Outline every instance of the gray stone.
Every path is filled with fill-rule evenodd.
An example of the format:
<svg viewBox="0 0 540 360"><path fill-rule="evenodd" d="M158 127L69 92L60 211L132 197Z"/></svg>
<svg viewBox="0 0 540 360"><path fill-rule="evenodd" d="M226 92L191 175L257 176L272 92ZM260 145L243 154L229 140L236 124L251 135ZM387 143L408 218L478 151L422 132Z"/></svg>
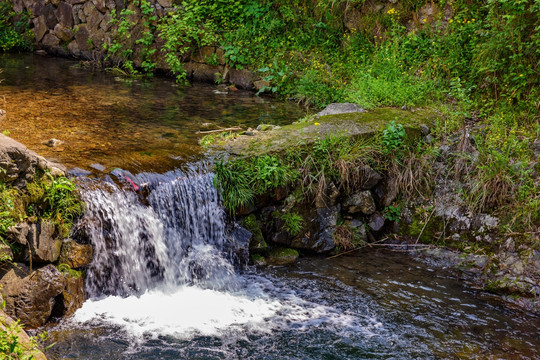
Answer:
<svg viewBox="0 0 540 360"><path fill-rule="evenodd" d="M381 214L375 213L370 217L368 225L372 230L376 232L381 231L385 224L385 219Z"/></svg>
<svg viewBox="0 0 540 360"><path fill-rule="evenodd" d="M370 191L363 191L354 194L349 197L345 200L343 204L345 209L350 213L358 213L360 212L366 215L372 215L376 210L376 206Z"/></svg>
<svg viewBox="0 0 540 360"><path fill-rule="evenodd" d="M25 328L36 328L45 324L47 320L50 316L55 303L55 299L63 290L65 286L65 280L63 275L51 264L37 270L30 272L28 268L21 264L15 264L4 273L0 281L0 291L5 301L6 306L5 310L8 315L20 319Z"/></svg>
<svg viewBox="0 0 540 360"><path fill-rule="evenodd" d="M330 227L336 227L340 209L340 205L337 206L317 209L317 216L319 224L321 230Z"/></svg>
<svg viewBox="0 0 540 360"><path fill-rule="evenodd" d="M255 77L253 73L246 69L229 69L228 76L228 81L233 84L242 89L250 90L254 89L253 82Z"/></svg>
<svg viewBox="0 0 540 360"><path fill-rule="evenodd" d="M339 197L340 193L339 191L333 182L332 183L331 181L322 197L320 196L316 197L315 202L316 208L318 208L331 207L336 205L338 197Z"/></svg>
<svg viewBox="0 0 540 360"><path fill-rule="evenodd" d="M57 37L64 42L69 42L73 37L73 32L68 28L60 24L57 24L54 29L54 32ZM50 139L53 140L57 140L55 139Z"/></svg>
<svg viewBox="0 0 540 360"><path fill-rule="evenodd" d="M356 104L350 103L331 103L324 109L320 112L316 114L316 117L324 116L329 115L334 115L346 113L365 112L367 111Z"/></svg>
<svg viewBox="0 0 540 360"><path fill-rule="evenodd" d="M73 26L72 7L73 6L63 1L59 3L57 8L55 12L56 17L59 23L64 26L70 28Z"/></svg>
<svg viewBox="0 0 540 360"><path fill-rule="evenodd" d="M54 48L59 46L60 40L53 34L51 33L47 33L42 40L41 44L46 48L50 50L54 49Z"/></svg>
<svg viewBox="0 0 540 360"><path fill-rule="evenodd" d="M92 2L94 3L96 10L97 8L100 12L104 13L107 11L106 2L105 0L92 0Z"/></svg>
<svg viewBox="0 0 540 360"><path fill-rule="evenodd" d="M87 29L85 24L80 24L75 34L75 40L78 46L79 50L80 51L84 51L89 50L89 46L88 42L89 36L90 35L88 29Z"/></svg>
<svg viewBox="0 0 540 360"><path fill-rule="evenodd" d="M540 139L536 139L532 144L532 149L535 156L538 157L540 156Z"/></svg>
<svg viewBox="0 0 540 360"><path fill-rule="evenodd" d="M93 8L87 18L87 26L90 31L91 32L96 31L99 26L104 18L104 15L99 11L95 8Z"/></svg>
<svg viewBox="0 0 540 360"><path fill-rule="evenodd" d="M0 133L0 168L5 170L0 172L0 181L11 182L13 186L20 187L25 186L27 182L32 180L35 174L36 169L47 170L56 175L65 174L65 168L61 165L50 162L35 153L16 141Z"/></svg>
<svg viewBox="0 0 540 360"><path fill-rule="evenodd" d="M54 224L47 221L36 224L30 224L27 239L27 245L29 252L24 250L24 260L29 263L31 254L33 263L47 263L54 262L59 258L62 246L62 241L56 237L56 228Z"/></svg>
<svg viewBox="0 0 540 360"><path fill-rule="evenodd" d="M369 166L365 165L364 165L359 168L360 180L360 184L363 190L369 190L376 186L382 178L382 177L379 173L374 170Z"/></svg>
<svg viewBox="0 0 540 360"><path fill-rule="evenodd" d="M75 57L79 57L81 54L78 44L76 40L74 40L70 42L67 47L70 54Z"/></svg>
<svg viewBox="0 0 540 360"><path fill-rule="evenodd" d="M319 235L316 241L311 244L310 250L313 250L319 253L325 253L331 251L335 246L334 240L334 236L335 227L330 227L324 229Z"/></svg>
<svg viewBox="0 0 540 360"><path fill-rule="evenodd" d="M32 21L34 25L33 31L34 31L35 36L35 40L36 42L40 42L45 34L48 30L44 15L40 15L40 16L33 19Z"/></svg>
<svg viewBox="0 0 540 360"><path fill-rule="evenodd" d="M72 240L66 240L62 245L61 253L58 261L63 264L67 264L69 267L74 269L87 267L91 264L93 256L93 249L91 245L87 244L80 244Z"/></svg>
<svg viewBox="0 0 540 360"><path fill-rule="evenodd" d="M427 144L429 144L433 143L434 139L434 137L430 134L426 135L423 139L423 142Z"/></svg>
<svg viewBox="0 0 540 360"><path fill-rule="evenodd" d="M268 124L259 124L256 129L257 131L261 131L276 130L280 129L281 127L276 125Z"/></svg>
<svg viewBox="0 0 540 360"><path fill-rule="evenodd" d="M430 134L430 128L425 124L421 124L420 127L421 131L423 135L427 135Z"/></svg>
<svg viewBox="0 0 540 360"><path fill-rule="evenodd" d="M55 13L55 9L54 5L50 4L49 4L44 7L42 14L45 18L45 22L47 26L47 28L52 30L57 23L58 21Z"/></svg>

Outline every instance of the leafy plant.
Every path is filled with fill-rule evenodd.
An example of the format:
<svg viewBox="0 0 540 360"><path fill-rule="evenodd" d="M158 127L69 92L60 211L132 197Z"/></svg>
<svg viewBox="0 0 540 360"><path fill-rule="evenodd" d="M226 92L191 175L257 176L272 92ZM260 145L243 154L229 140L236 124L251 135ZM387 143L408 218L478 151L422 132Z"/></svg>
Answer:
<svg viewBox="0 0 540 360"><path fill-rule="evenodd" d="M406 136L405 130L402 124L399 124L394 121L390 121L385 128L382 133L382 140L383 152L385 155L394 154L398 153L404 146L404 140Z"/></svg>
<svg viewBox="0 0 540 360"><path fill-rule="evenodd" d="M299 235L303 228L304 221L302 217L298 214L294 212L288 212L279 215L280 219L284 221L284 228L290 235L295 236Z"/></svg>

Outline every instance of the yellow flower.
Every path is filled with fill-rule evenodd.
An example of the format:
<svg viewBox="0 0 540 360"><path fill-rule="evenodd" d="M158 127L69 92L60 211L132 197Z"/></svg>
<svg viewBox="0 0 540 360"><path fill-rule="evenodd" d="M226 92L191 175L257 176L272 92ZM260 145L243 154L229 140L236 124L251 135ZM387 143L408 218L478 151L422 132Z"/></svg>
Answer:
<svg viewBox="0 0 540 360"><path fill-rule="evenodd" d="M314 123L315 126L319 126L321 124L317 122Z"/></svg>
<svg viewBox="0 0 540 360"><path fill-rule="evenodd" d="M453 21L453 19L451 19L450 18L449 23L452 23Z"/></svg>

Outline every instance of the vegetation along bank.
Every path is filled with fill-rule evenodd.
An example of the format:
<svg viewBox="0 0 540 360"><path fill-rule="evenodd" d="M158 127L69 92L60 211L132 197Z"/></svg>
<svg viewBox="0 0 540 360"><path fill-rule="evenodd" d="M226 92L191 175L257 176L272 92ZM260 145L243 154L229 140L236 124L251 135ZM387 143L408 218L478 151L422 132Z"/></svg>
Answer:
<svg viewBox="0 0 540 360"><path fill-rule="evenodd" d="M540 199L539 182L540 129L539 120L540 2L532 0L434 1L275 1L253 0L223 1L17 1L0 4L0 41L3 51L32 48L63 56L73 56L126 75L150 76L157 71L169 73L181 82L192 79L249 88L302 103L313 113L332 103L351 103L355 108L307 116L296 124L279 129L250 130L242 134L227 133L202 139L205 146L222 146L235 156L216 165L216 182L231 213L237 214L256 239L252 246L256 261L280 250L276 245L317 252L344 251L379 241L394 233L393 242L409 240L409 248L422 248L421 244L441 246L459 251L461 256L428 247L424 251L448 263L455 263L483 289L509 295L507 299L531 308L537 306L540 278ZM284 250L287 257L294 258L294 251Z"/></svg>

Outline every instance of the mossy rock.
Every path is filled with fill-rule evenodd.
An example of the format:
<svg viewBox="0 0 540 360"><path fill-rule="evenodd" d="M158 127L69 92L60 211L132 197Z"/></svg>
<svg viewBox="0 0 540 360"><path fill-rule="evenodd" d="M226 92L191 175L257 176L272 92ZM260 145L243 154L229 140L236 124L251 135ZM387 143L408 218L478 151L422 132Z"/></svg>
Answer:
<svg viewBox="0 0 540 360"><path fill-rule="evenodd" d="M430 123L440 116L432 110L423 109L415 111L408 111L391 108L380 108L373 111L360 113L350 113L322 116L310 122L295 123L272 131L260 131L254 136L240 136L233 141L226 141L222 148L232 154L243 156L253 156L270 153L279 153L291 147L310 143L327 134L339 134L352 137L367 136L372 136L382 131L390 121L396 121L404 126L409 136L416 134L420 135L420 124Z"/></svg>
<svg viewBox="0 0 540 360"><path fill-rule="evenodd" d="M261 230L260 225L254 214L252 214L243 219L242 223L245 228L252 233L252 237L250 241L249 247L250 253L257 253L267 250L268 246L264 238Z"/></svg>
<svg viewBox="0 0 540 360"><path fill-rule="evenodd" d="M252 254L251 257L251 262L256 265L260 266L264 266L267 265L266 259L261 255L259 254Z"/></svg>
<svg viewBox="0 0 540 360"><path fill-rule="evenodd" d="M271 265L282 265L293 264L298 259L299 255L298 251L290 248L283 248L277 247L279 248L274 248L270 250L270 251L266 257L266 262Z"/></svg>

